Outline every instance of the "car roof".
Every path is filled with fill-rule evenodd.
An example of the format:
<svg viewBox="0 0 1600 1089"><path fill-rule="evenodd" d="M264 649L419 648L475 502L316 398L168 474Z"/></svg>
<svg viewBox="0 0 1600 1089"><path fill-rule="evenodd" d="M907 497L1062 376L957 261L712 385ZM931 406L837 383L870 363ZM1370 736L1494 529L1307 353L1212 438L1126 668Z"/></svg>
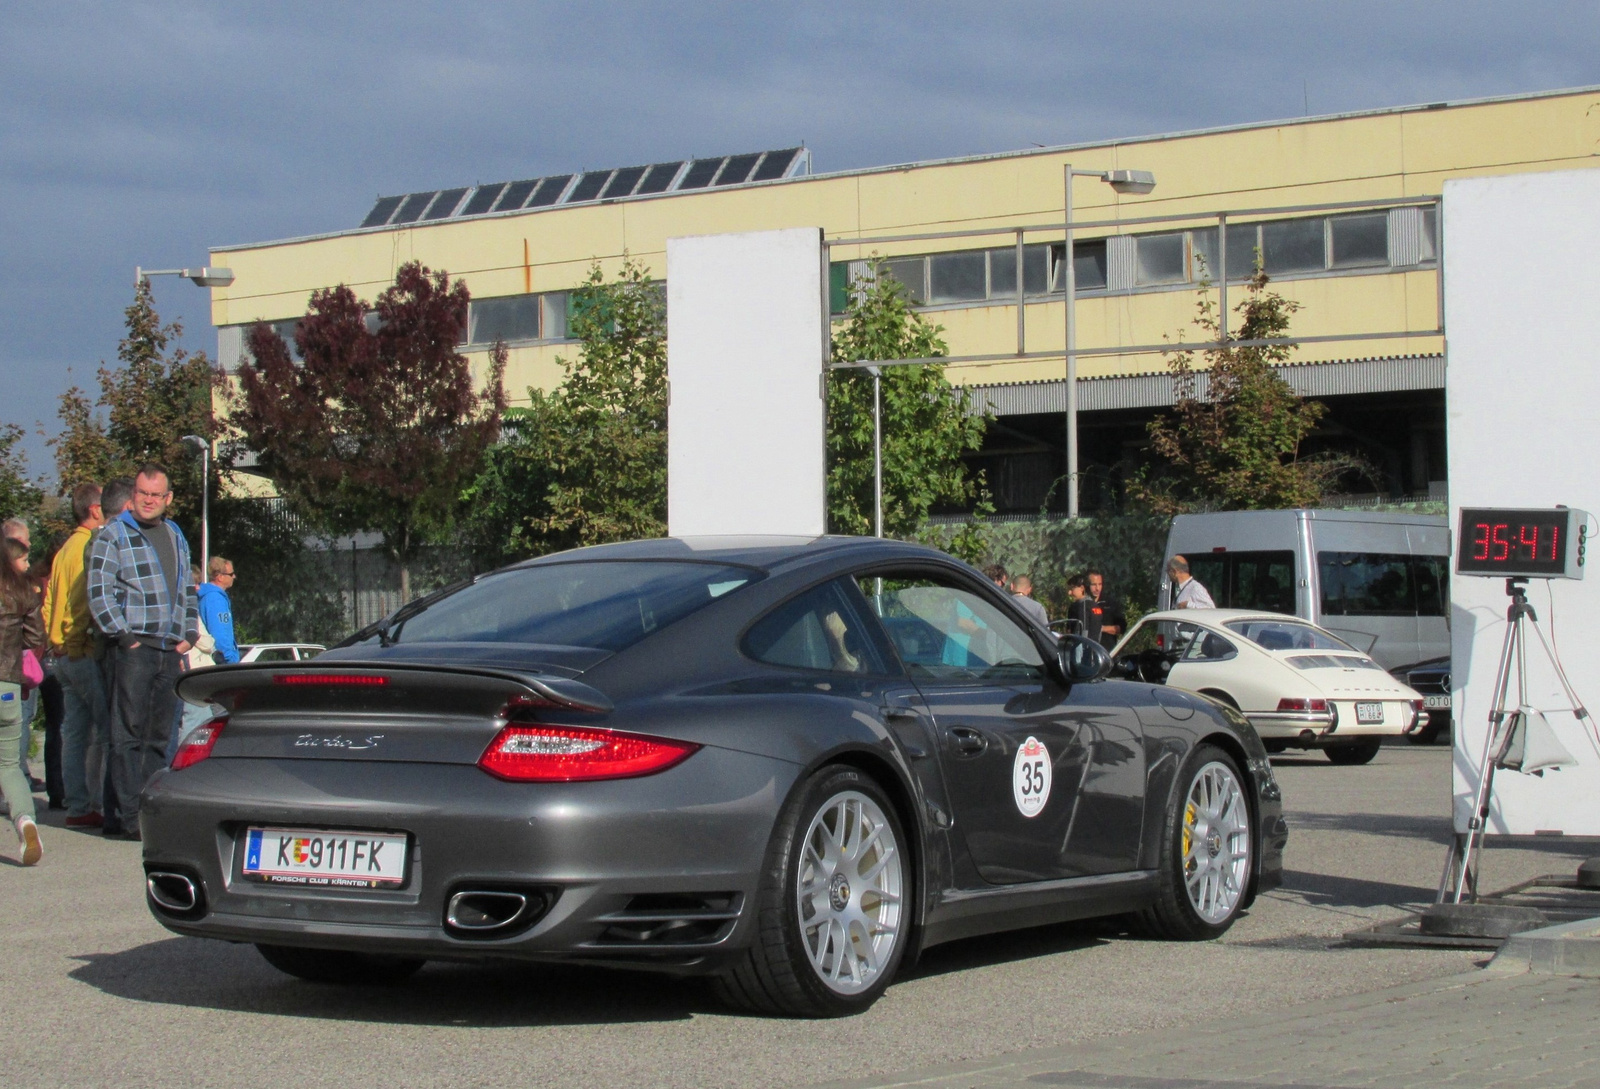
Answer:
<svg viewBox="0 0 1600 1089"><path fill-rule="evenodd" d="M565 562L611 560L670 560L744 565L769 572L788 567L853 556L866 563L876 559L937 559L949 562L953 557L927 546L882 538L826 535L818 537L784 536L726 536L671 537L596 545L543 556L515 565L525 567Z"/></svg>

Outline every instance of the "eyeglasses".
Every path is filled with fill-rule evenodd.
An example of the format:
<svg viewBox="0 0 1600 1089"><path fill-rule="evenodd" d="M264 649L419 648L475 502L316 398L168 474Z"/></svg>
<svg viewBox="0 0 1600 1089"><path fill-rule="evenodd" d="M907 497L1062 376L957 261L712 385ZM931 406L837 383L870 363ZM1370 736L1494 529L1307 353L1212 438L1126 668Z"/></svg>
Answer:
<svg viewBox="0 0 1600 1089"><path fill-rule="evenodd" d="M162 492L153 492L140 489L136 489L136 497L160 500L169 497L171 494L170 490Z"/></svg>

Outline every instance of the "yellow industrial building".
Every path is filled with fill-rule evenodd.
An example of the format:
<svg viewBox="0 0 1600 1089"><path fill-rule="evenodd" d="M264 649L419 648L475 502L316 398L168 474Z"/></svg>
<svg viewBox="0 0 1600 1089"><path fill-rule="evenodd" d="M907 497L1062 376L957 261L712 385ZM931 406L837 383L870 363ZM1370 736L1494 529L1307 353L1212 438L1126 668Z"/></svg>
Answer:
<svg viewBox="0 0 1600 1089"><path fill-rule="evenodd" d="M842 308L848 278L868 256L882 258L945 333L952 381L980 390L997 419L981 459L1002 510L1037 510L1063 469L1066 168L1071 167L1078 393L1086 510L1110 500L1118 473L1136 459L1145 420L1173 397L1159 345L1203 338L1192 322L1201 279L1218 280L1225 247L1230 306L1258 253L1277 290L1302 304L1292 330L1303 342L1284 376L1331 407L1318 442L1355 448L1385 472L1389 493L1414 496L1444 487L1444 416L1437 196L1447 178L1590 167L1600 152L1600 88L1462 102L1448 102L832 173L810 173L811 152L802 148L579 173L381 198L358 227L331 234L212 249L212 264L233 269L233 284L213 290L212 311L222 365L238 365L250 323L268 320L288 333L315 289L344 283L369 300L391 283L398 266L415 259L465 281L474 299L466 352L479 361L498 338L511 348L507 384L514 401L562 379L558 358L575 354L565 322L567 296L597 261L609 276L627 254L662 276L671 236L819 226L830 246L832 298ZM1115 171L1149 172L1154 191L1126 194L1106 182Z"/></svg>

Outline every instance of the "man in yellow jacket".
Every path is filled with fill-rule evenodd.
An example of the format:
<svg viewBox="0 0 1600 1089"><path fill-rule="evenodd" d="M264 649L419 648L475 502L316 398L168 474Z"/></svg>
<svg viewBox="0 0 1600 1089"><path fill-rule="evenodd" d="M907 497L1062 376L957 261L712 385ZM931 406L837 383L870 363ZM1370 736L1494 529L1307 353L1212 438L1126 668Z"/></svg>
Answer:
<svg viewBox="0 0 1600 1089"><path fill-rule="evenodd" d="M44 601L47 640L56 659L55 674L63 689L62 763L68 827L96 828L101 826L99 775L91 775L88 765L91 749L109 753L109 707L97 653L97 632L88 607L86 553L95 531L104 523L101 486L89 483L77 485L72 494L72 507L77 526L55 556Z"/></svg>

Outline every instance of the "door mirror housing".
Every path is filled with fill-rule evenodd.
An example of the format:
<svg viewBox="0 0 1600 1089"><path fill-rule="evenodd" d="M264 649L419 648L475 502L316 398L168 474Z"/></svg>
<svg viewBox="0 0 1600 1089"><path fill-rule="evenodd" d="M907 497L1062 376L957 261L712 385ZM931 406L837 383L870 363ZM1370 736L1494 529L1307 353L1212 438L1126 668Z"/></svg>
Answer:
<svg viewBox="0 0 1600 1089"><path fill-rule="evenodd" d="M1084 637L1067 635L1059 638L1057 652L1057 665L1062 678L1069 683L1098 680L1111 674L1112 659L1103 646L1097 642Z"/></svg>

